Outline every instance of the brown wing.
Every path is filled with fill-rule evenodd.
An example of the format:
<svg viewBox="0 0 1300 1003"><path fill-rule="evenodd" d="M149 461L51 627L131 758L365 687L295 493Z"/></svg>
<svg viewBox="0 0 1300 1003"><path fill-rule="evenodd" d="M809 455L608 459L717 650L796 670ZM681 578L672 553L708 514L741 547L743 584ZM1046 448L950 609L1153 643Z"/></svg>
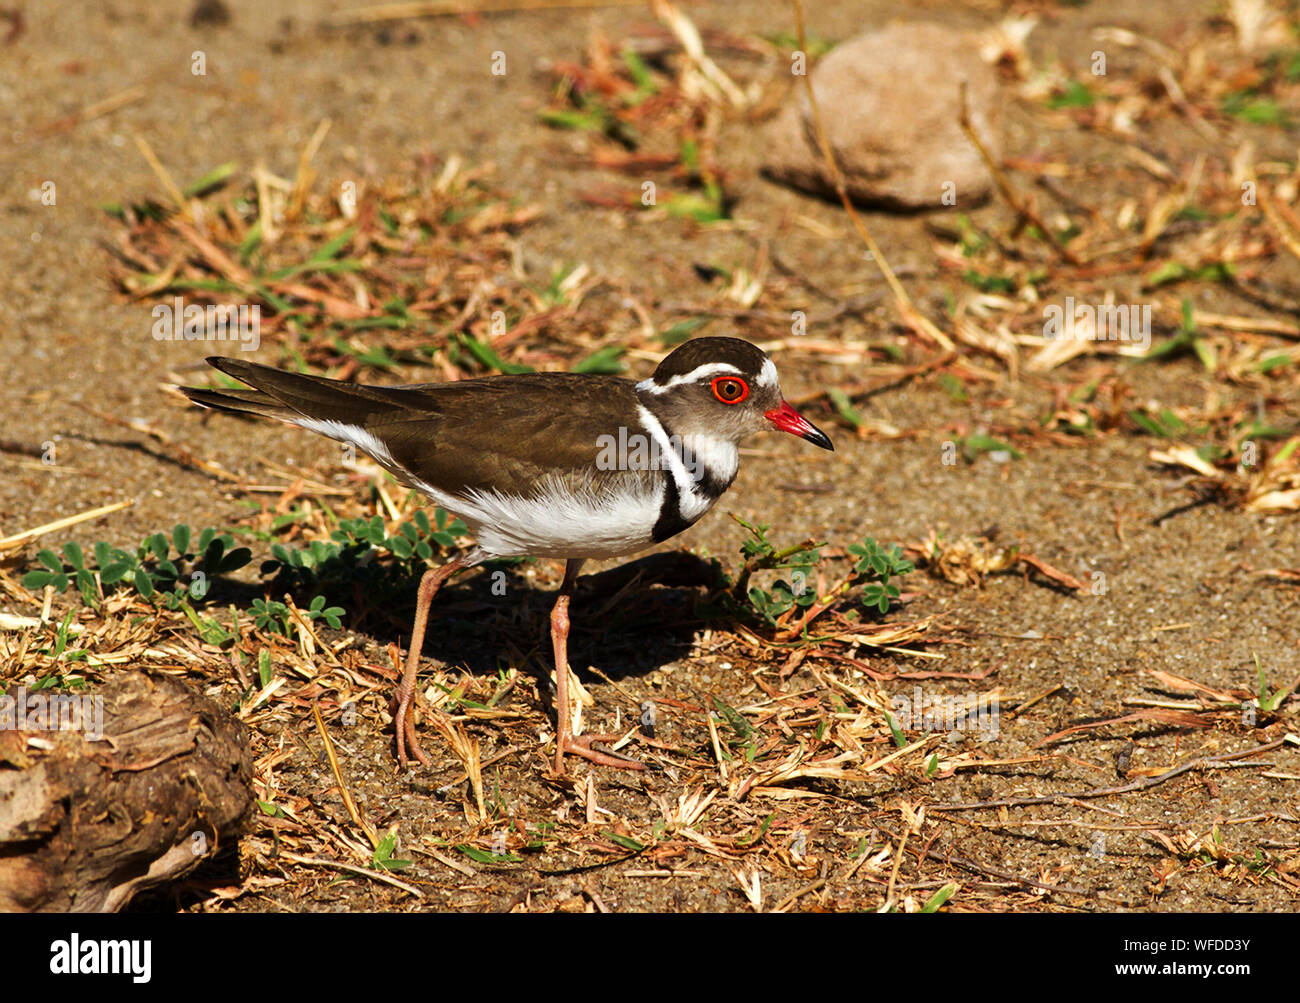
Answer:
<svg viewBox="0 0 1300 1003"><path fill-rule="evenodd" d="M618 438L620 426L626 426L628 436L641 431L633 382L618 377L567 373L497 376L451 383L392 387L353 384L274 369L237 359L218 357L208 361L217 368L257 388L253 391L185 390L191 398L210 407L293 420L302 417L360 427L382 442L400 470L432 486L457 494L476 488L528 495L533 484L546 473L577 481L614 481L626 476L657 476L597 469L604 434Z"/></svg>
<svg viewBox="0 0 1300 1003"><path fill-rule="evenodd" d="M629 426L628 435L639 430L633 383L618 378L577 374L530 374L496 377L409 391L409 406L371 416L363 427L385 444L396 462L422 481L457 494L476 488L528 495L533 484L548 473L566 479L605 479L597 468L604 435L618 436L620 426Z"/></svg>

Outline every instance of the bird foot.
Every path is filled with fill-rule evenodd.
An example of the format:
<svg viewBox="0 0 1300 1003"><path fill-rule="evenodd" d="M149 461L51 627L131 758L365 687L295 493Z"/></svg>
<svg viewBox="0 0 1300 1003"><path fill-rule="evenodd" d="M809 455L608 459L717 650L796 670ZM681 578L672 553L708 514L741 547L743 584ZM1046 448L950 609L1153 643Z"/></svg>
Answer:
<svg viewBox="0 0 1300 1003"><path fill-rule="evenodd" d="M405 691L399 687L390 704L390 709L394 714L395 728L399 763L402 770L408 767L408 745L411 753L423 766L432 766L432 760L423 750L416 735L414 723L414 710L415 690Z"/></svg>
<svg viewBox="0 0 1300 1003"><path fill-rule="evenodd" d="M646 765L638 760L603 752L590 748L591 742L615 742L622 736L612 735L589 734L575 737L566 736L561 743L562 752L572 753L600 765L621 769L639 771L647 769ZM562 760L558 772L563 773Z"/></svg>

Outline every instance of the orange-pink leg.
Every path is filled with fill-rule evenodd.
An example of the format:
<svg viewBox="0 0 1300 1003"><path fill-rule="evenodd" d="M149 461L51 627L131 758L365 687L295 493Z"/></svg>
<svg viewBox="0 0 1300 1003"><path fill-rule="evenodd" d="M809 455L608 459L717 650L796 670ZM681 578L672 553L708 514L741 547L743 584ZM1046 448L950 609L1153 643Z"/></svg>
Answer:
<svg viewBox="0 0 1300 1003"><path fill-rule="evenodd" d="M567 656L567 641L570 625L568 613L570 600L579 571L583 563L583 559L571 559L566 562L565 576L551 614L550 623L556 671L556 693L557 735L554 768L556 774L564 775L563 755L566 751L585 758L597 764L625 769L642 770L646 768L643 764L634 760L618 758L589 748L589 743L594 740L612 740L615 736L586 735L575 738L570 735L570 722L568 692L569 666Z"/></svg>
<svg viewBox="0 0 1300 1003"><path fill-rule="evenodd" d="M417 603L410 646L402 677L394 696L395 714L395 729L399 762L402 769L408 765L407 745L416 759L427 767L433 763L422 749L416 736L412 711L416 689L417 672L424 639L430 605L443 583L472 563L477 555L471 551L460 555L446 565L427 571L422 575L417 592Z"/></svg>

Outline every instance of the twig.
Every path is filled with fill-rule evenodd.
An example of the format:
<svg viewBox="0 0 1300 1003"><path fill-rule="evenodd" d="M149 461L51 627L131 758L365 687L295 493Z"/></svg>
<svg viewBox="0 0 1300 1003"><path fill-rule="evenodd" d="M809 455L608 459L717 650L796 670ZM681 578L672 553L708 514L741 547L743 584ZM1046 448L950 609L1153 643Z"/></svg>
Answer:
<svg viewBox="0 0 1300 1003"><path fill-rule="evenodd" d="M413 849L409 852L426 854L451 869L468 877L476 877L478 872L466 865L450 857L435 850L427 849Z"/></svg>
<svg viewBox="0 0 1300 1003"><path fill-rule="evenodd" d="M480 770L489 766L521 750L522 746L512 746L494 755L480 763ZM450 781L437 788L439 794L445 794L453 788L469 779L469 773L463 771Z"/></svg>
<svg viewBox="0 0 1300 1003"><path fill-rule="evenodd" d="M1065 799L1087 799L1119 795L1149 789L1177 776L1192 770L1258 755L1280 747L1287 741L1285 737L1255 748L1241 752L1196 759L1154 777L1145 778L1128 784L1113 787L1061 793L1036 797L1004 799L980 802L956 804L931 804L927 806L930 811L953 811L1025 806L1057 803Z"/></svg>
<svg viewBox="0 0 1300 1003"><path fill-rule="evenodd" d="M1266 218L1277 234L1281 241L1296 258L1300 260L1300 226L1293 230L1284 220L1282 204L1274 205L1270 197L1266 196L1263 190L1258 192L1258 202Z"/></svg>
<svg viewBox="0 0 1300 1003"><path fill-rule="evenodd" d="M326 117L320 123L300 153L296 176L289 197L286 218L292 220L297 219L300 215L315 175L310 166L312 160L318 151L331 127L332 121Z"/></svg>
<svg viewBox="0 0 1300 1003"><path fill-rule="evenodd" d="M40 445L8 439L0 439L0 452L16 453L40 459L44 457L45 451Z"/></svg>
<svg viewBox="0 0 1300 1003"><path fill-rule="evenodd" d="M722 755L720 741L712 711L706 711L706 716L711 742L723 787L728 786L728 776L725 761Z"/></svg>
<svg viewBox="0 0 1300 1003"><path fill-rule="evenodd" d="M319 732L322 738L327 756L338 787L345 805L352 820L363 830L374 849L378 849L380 840L376 832L360 814L343 779L333 745L317 704L312 703L312 712Z"/></svg>
<svg viewBox="0 0 1300 1003"><path fill-rule="evenodd" d="M105 115L143 98L148 93L146 85L135 85L104 99L87 106L73 113L42 125L35 130L37 135L45 136L60 131L70 129L75 126Z"/></svg>
<svg viewBox="0 0 1300 1003"><path fill-rule="evenodd" d="M698 28L673 5L666 0L651 0L651 7L655 15L675 36L701 79L707 83L718 95L725 96L735 108L743 108L748 102L743 92L713 61L705 52Z"/></svg>
<svg viewBox="0 0 1300 1003"><path fill-rule="evenodd" d="M942 739L936 735L915 743L910 743L888 755L864 765L862 769L863 774L873 772L901 757L911 753L928 751Z"/></svg>
<svg viewBox="0 0 1300 1003"><path fill-rule="evenodd" d="M168 193L181 217L186 219L190 218L190 212L187 201L181 190L175 183L166 169L142 136L135 134L133 138L135 144Z"/></svg>
<svg viewBox="0 0 1300 1003"><path fill-rule="evenodd" d="M1064 684L1058 682L1025 702L1018 704L1006 714L1009 719L1013 719L1021 715L1028 709L1064 687Z"/></svg>
<svg viewBox="0 0 1300 1003"><path fill-rule="evenodd" d="M197 457L188 449L174 440L169 434L140 419L125 419L86 405L85 410L104 420L139 433L143 433L162 445L167 456L175 462L186 468L198 471L216 479L237 484L241 478L216 464Z"/></svg>
<svg viewBox="0 0 1300 1003"><path fill-rule="evenodd" d="M959 123L963 131L975 146L1004 198L1022 220L1032 223L1066 261L1073 265L1080 265L1081 261L1042 219L1030 203L1017 197L1005 175L975 130L970 118L967 97L967 84L963 80L960 85L960 112Z"/></svg>
<svg viewBox="0 0 1300 1003"><path fill-rule="evenodd" d="M878 911L882 913L889 911L893 904L896 890L897 879L910 830L904 829L899 845L887 889L886 899Z"/></svg>
<svg viewBox="0 0 1300 1003"><path fill-rule="evenodd" d="M56 520L8 537L0 539L0 553L10 550L18 549L40 536L128 508L134 504L134 498L103 506L75 515Z"/></svg>
<svg viewBox="0 0 1300 1003"><path fill-rule="evenodd" d="M909 296L874 240L849 198L843 176L837 164L827 136L811 82L810 74L804 73L802 77L809 104L819 148L831 176L832 183L854 227L863 241L894 295L898 309L905 323L949 351L955 351L956 347L952 340L916 309ZM802 5L801 0L792 0L795 15L800 51L807 52Z"/></svg>
<svg viewBox="0 0 1300 1003"><path fill-rule="evenodd" d="M982 874L1049 892L1055 892L1089 896L1097 896L1094 890L1079 887L1049 884L1015 874L1011 872L979 864L954 856L944 856L929 850L921 850L922 855L934 860L955 865L976 873Z"/></svg>
<svg viewBox="0 0 1300 1003"><path fill-rule="evenodd" d="M824 875L809 884L791 893L784 898L773 908L768 912L782 913L803 896L820 889L828 882Z"/></svg>
<svg viewBox="0 0 1300 1003"><path fill-rule="evenodd" d="M895 388L917 377L941 368L956 360L958 356L955 350L948 350L941 353L936 357L912 367L873 367L873 371L885 371L889 373L881 379L866 381L843 388L850 401L857 402L882 390ZM790 398L789 402L794 406L808 404L827 397L828 391L823 389L800 396Z"/></svg>
<svg viewBox="0 0 1300 1003"><path fill-rule="evenodd" d="M340 27L386 21L430 17L556 9L581 9L622 6L642 6L642 0L473 0L427 0L422 2L391 3L358 8L327 17L323 22L326 27Z"/></svg>
<svg viewBox="0 0 1300 1003"><path fill-rule="evenodd" d="M616 681L611 678L595 666L589 666L587 669L595 674L612 687L626 699L634 707L639 711L642 703L636 696Z"/></svg>
<svg viewBox="0 0 1300 1003"><path fill-rule="evenodd" d="M385 873L326 859L301 856L281 849L278 856L291 861L310 866L326 867L345 871L391 885L422 899L424 895L420 890Z"/></svg>

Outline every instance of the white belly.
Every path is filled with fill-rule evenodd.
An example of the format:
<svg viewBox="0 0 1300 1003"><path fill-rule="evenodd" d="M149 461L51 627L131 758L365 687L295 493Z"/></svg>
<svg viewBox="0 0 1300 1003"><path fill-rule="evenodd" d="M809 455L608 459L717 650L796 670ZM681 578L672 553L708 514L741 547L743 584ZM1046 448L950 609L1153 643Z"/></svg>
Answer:
<svg viewBox="0 0 1300 1003"><path fill-rule="evenodd" d="M419 489L470 527L483 551L494 557L523 556L558 558L605 558L630 555L652 544L651 533L659 517L664 488L658 480L648 483L639 478L626 478L624 490L565 490L561 484L543 482L536 494L529 497L492 492L476 491L464 496L452 496L419 483Z"/></svg>

